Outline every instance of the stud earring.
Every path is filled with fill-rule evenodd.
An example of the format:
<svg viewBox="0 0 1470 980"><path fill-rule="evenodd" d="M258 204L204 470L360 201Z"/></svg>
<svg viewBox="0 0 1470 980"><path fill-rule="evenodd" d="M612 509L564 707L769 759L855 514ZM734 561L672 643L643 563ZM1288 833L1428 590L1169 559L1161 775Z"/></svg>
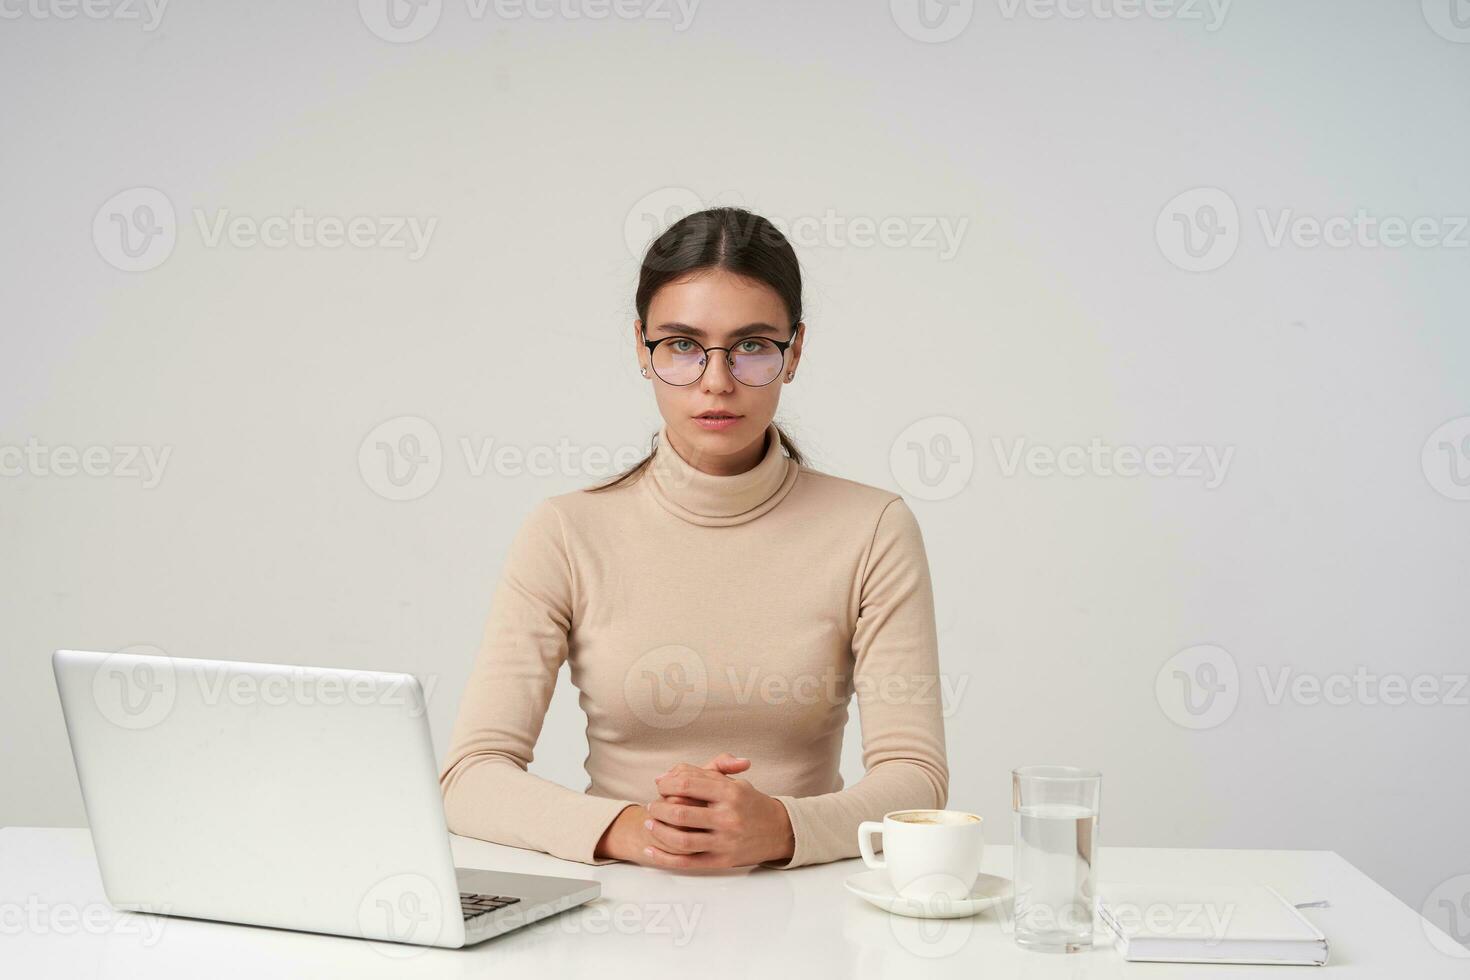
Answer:
<svg viewBox="0 0 1470 980"><path fill-rule="evenodd" d="M646 368L641 368L640 371L641 375L646 378L648 377L648 372Z"/></svg>
<svg viewBox="0 0 1470 980"><path fill-rule="evenodd" d="M794 372L788 372L787 381L790 382L794 377Z"/></svg>

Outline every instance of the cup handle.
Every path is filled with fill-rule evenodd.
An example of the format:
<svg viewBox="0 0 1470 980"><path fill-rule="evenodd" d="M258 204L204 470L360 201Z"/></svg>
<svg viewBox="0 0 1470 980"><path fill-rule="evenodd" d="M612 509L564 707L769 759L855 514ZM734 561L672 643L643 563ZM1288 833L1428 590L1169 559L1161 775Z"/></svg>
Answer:
<svg viewBox="0 0 1470 980"><path fill-rule="evenodd" d="M886 861L876 856L872 846L872 835L883 833L883 823L873 821L866 821L861 823L858 829L858 842L863 861L869 868L882 869L886 867Z"/></svg>

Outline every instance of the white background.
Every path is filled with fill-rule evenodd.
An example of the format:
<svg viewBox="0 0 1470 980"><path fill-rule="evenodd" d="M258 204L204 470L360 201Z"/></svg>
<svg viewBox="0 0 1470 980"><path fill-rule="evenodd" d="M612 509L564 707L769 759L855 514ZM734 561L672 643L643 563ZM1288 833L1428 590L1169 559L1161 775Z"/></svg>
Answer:
<svg viewBox="0 0 1470 980"><path fill-rule="evenodd" d="M463 445L638 452L659 422L628 337L638 254L654 225L700 204L742 204L792 229L808 285L806 359L777 416L818 468L903 493L921 520L931 559L950 704L951 805L983 813L991 841L1009 840L1009 767L1037 761L1095 765L1105 772L1101 836L1109 844L1333 849L1462 938L1470 926L1434 889L1470 870L1469 690L1450 696L1470 666L1468 444L1470 249L1461 244L1272 244L1276 222L1356 215L1429 220L1446 235L1470 209L1470 38L1441 3L1328 1L1144 8L1100 0L1066 6L959 3L929 32L904 3L715 3L594 19L591 0L569 0L550 17L429 0L409 26L425 37L396 43L374 4L171 4L152 28L147 7L95 8L97 18L47 0L6 1L0 32L0 332L0 547L0 823L77 825L84 820L47 658L53 649L154 645L170 654L412 670L431 684L431 723L442 750L510 537L536 500L592 483L604 470L471 468ZM298 210L310 218L435 221L427 248L211 243L205 231L222 214L258 222ZM1231 457L1222 478L1006 470L1015 441L1050 449L1205 446ZM438 479L398 502L360 447L377 425L423 418L440 438ZM161 477L62 475L16 455L33 445L169 452ZM1435 688L1438 701L1391 705L1349 686L1345 704L1273 692L1282 675L1325 680L1359 670ZM564 677L537 751L536 772L582 790L583 721ZM112 215L136 218L137 188L155 188L175 211L175 243L128 272ZM1237 211L1199 272L1169 230L1210 222L1188 190L1215 187ZM1202 657L1236 674L1202 728L1181 701ZM843 773L860 777L855 710ZM952 255L925 227L962 229ZM862 232L890 221L886 245Z"/></svg>

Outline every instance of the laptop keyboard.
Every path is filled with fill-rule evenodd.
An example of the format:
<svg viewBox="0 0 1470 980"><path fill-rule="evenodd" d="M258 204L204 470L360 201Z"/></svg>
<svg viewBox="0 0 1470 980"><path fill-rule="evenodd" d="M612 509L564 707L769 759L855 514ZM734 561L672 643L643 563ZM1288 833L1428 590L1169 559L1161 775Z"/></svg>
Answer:
<svg viewBox="0 0 1470 980"><path fill-rule="evenodd" d="M461 892L459 896L463 917L466 921L478 916L490 913L520 901L519 897L500 896Z"/></svg>

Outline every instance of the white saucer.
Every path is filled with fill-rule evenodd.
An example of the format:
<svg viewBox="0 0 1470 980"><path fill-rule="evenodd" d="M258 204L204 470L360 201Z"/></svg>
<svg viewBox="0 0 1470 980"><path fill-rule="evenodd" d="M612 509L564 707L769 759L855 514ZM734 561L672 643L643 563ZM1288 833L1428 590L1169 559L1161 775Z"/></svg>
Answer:
<svg viewBox="0 0 1470 980"><path fill-rule="evenodd" d="M1013 889L1011 879L980 873L968 899L952 900L942 898L926 901L901 898L893 890L886 871L870 869L851 876L843 884L849 891L876 906L892 913L921 918L958 918L976 914L1012 896Z"/></svg>

